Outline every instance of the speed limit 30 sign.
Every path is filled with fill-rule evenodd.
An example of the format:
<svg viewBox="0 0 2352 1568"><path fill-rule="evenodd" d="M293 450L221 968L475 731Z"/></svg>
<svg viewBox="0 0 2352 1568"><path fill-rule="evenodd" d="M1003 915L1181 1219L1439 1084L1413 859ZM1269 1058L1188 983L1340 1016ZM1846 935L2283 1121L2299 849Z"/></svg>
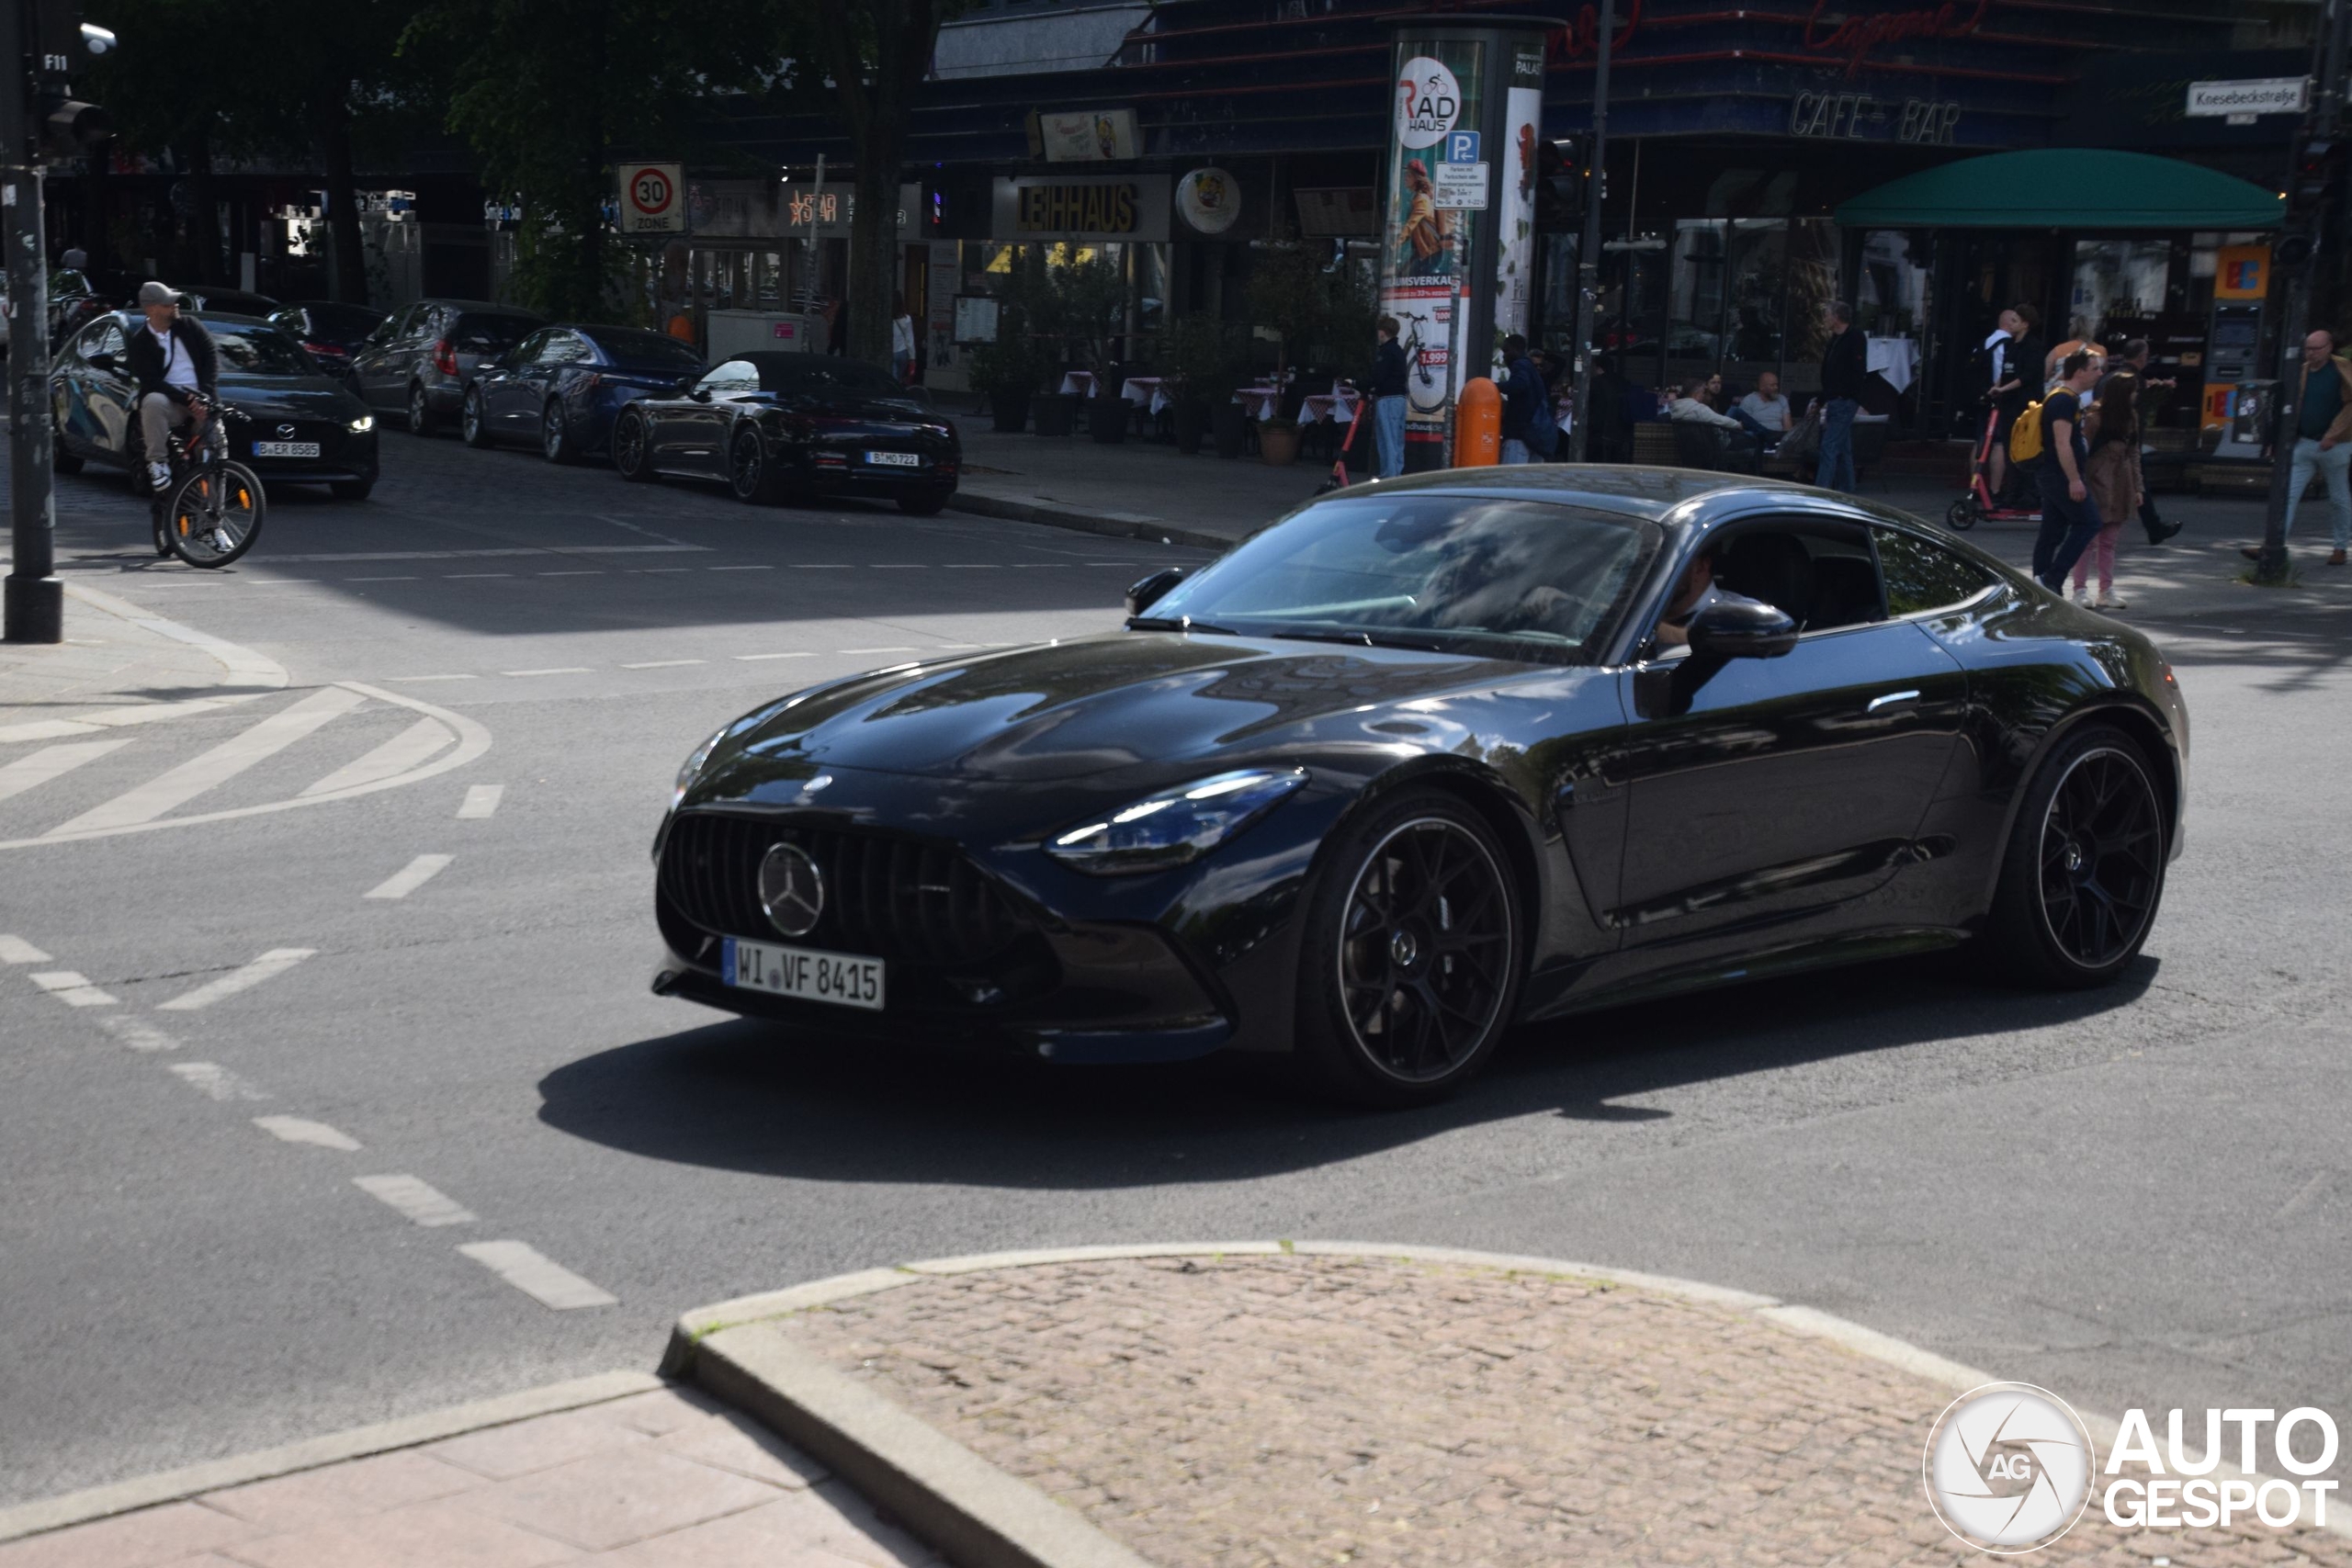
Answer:
<svg viewBox="0 0 2352 1568"><path fill-rule="evenodd" d="M682 165L677 164L626 164L618 166L620 227L625 233L682 233L686 231Z"/></svg>

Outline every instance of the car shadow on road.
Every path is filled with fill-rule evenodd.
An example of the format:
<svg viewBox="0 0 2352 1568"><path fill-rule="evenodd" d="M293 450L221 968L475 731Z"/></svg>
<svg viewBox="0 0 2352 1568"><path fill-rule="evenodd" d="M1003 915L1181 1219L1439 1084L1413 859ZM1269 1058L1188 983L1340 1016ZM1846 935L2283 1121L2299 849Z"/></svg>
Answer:
<svg viewBox="0 0 2352 1568"><path fill-rule="evenodd" d="M1994 988L1969 979L1951 958L1906 960L1581 1015L1520 1029L1489 1072L1451 1102L1424 1110L1380 1113L1334 1108L1295 1086L1277 1061L1233 1057L1137 1068L1057 1068L1022 1059L824 1039L760 1021L726 1020L616 1047L564 1066L543 1078L541 1121L563 1133L648 1158L807 1180L1085 1190L1248 1179L1347 1160L1478 1124L1546 1113L1584 1124L1670 1121L1670 1110L1630 1102L1646 1094L1830 1061L2076 1024L2131 1005L2153 985L2159 963L2143 955L2118 983L2099 991L2053 994Z"/></svg>

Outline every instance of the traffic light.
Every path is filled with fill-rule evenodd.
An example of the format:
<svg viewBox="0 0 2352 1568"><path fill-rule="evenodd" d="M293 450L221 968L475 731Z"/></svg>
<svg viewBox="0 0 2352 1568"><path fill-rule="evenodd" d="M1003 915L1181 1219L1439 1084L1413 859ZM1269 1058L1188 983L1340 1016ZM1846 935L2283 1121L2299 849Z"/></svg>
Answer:
<svg viewBox="0 0 2352 1568"><path fill-rule="evenodd" d="M2342 184L2346 163L2346 147L2342 139L2326 136L2304 136L2297 143L2288 198L2290 212L2312 213L2335 195Z"/></svg>
<svg viewBox="0 0 2352 1568"><path fill-rule="evenodd" d="M1536 194L1536 226L1538 232L1566 233L1577 231L1582 222L1590 182L1589 139L1579 136L1538 143Z"/></svg>
<svg viewBox="0 0 2352 1568"><path fill-rule="evenodd" d="M72 78L90 59L111 50L117 42L112 31L82 21L79 0L35 0L32 9L34 65L33 101L40 141L50 152L74 156L103 145L112 135L110 117L104 108L72 96Z"/></svg>

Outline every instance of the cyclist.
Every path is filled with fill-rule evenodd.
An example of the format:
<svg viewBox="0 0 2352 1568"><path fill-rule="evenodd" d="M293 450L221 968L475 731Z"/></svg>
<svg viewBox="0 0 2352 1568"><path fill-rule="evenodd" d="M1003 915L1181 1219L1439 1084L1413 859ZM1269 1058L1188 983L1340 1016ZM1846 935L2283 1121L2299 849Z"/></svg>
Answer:
<svg viewBox="0 0 2352 1568"><path fill-rule="evenodd" d="M165 284L151 280L141 285L136 299L146 318L146 330L131 333L127 347L128 366L138 386L137 406L143 441L149 491L161 491L169 481L168 442L173 430L200 431L209 405L217 397L218 355L212 339L199 321L180 316L177 293Z"/></svg>

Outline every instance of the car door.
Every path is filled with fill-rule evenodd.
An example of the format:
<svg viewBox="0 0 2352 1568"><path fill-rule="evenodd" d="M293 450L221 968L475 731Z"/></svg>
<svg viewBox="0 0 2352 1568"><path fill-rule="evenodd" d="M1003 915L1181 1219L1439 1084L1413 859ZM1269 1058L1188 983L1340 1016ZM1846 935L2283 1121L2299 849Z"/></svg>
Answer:
<svg viewBox="0 0 2352 1568"><path fill-rule="evenodd" d="M736 359L724 362L704 374L684 400L669 402L656 428L654 452L659 466L682 472L716 477L723 473L723 444L739 399L759 392L758 368L749 360Z"/></svg>
<svg viewBox="0 0 2352 1568"><path fill-rule="evenodd" d="M87 357L102 351L97 344L109 329L119 339L119 330L110 319L101 319L77 334L59 355L53 376L55 424L60 440L71 450L84 454L99 449L101 426L92 405L95 372Z"/></svg>
<svg viewBox="0 0 2352 1568"><path fill-rule="evenodd" d="M138 389L127 360L127 335L119 321L109 316L94 324L84 339L87 344L79 395L92 451L117 463L128 461L130 424Z"/></svg>
<svg viewBox="0 0 2352 1568"><path fill-rule="evenodd" d="M530 378L552 334L552 329L543 329L529 335L493 367L485 367L480 374L479 385L482 388L485 418L492 429L503 434L512 434L525 428L536 403Z"/></svg>
<svg viewBox="0 0 2352 1568"><path fill-rule="evenodd" d="M546 344L527 378L526 404L522 413L526 429L538 432L547 402L562 393L565 383L573 377L576 367L594 358L594 350L582 334L565 328L549 329Z"/></svg>
<svg viewBox="0 0 2352 1568"><path fill-rule="evenodd" d="M406 392L405 362L400 359L401 349L410 340L412 330L425 312L424 306L413 304L394 313L377 328L355 356L354 376L363 399L374 409L396 410L404 406Z"/></svg>
<svg viewBox="0 0 2352 1568"><path fill-rule="evenodd" d="M1623 672L1630 725L1611 780L1629 790L1626 847L1614 919L1627 931L1627 948L1680 947L1680 956L1703 962L1708 938L1738 932L1731 945L1753 945L1758 925L1803 919L1870 894L1924 852L1916 837L1955 752L1968 707L1963 667L1917 623L1886 618L1884 591L1868 531L1855 523L1797 516L1737 519L1704 544L1723 565L1718 585L1785 609L1803 629L1784 657L1712 659L1673 649Z"/></svg>

